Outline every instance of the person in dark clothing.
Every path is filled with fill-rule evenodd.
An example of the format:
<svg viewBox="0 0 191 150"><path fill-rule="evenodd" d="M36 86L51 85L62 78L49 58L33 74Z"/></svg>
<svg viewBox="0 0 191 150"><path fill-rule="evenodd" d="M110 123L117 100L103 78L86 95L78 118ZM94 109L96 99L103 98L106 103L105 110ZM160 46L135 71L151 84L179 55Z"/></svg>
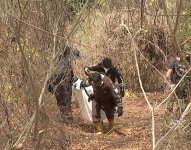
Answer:
<svg viewBox="0 0 191 150"><path fill-rule="evenodd" d="M59 61L56 67L56 68L51 75L47 83L47 85L48 91L54 94L56 98L57 102L57 104L62 115L63 116L65 117L66 121L71 121L73 120L71 108L71 102L72 90L71 85L74 78L73 69L71 63L72 60L77 59L81 59L79 50L75 48L72 48L68 46L66 46L62 55L60 56ZM75 55L75 59L74 57Z"/></svg>
<svg viewBox="0 0 191 150"><path fill-rule="evenodd" d="M173 92L171 91L175 88L176 84L177 78L178 77L175 70L175 67L174 67L177 61L180 61L180 57L177 55L176 57L171 60L168 70L165 76L165 80L166 79L162 85L160 86L164 88L165 86L166 88L166 83L170 78L170 91L168 92ZM167 104L167 112L168 114L172 112L173 110L175 95L173 94L169 99L169 100Z"/></svg>
<svg viewBox="0 0 191 150"><path fill-rule="evenodd" d="M171 60L168 70L165 76L165 80L166 79L162 85L160 86L165 89L167 81L170 79L170 91L171 93L174 89L177 83L180 81L181 77L180 73L185 73L186 71L186 69L184 65L182 64L179 56L177 52L177 56ZM167 114L171 114L169 113L173 112L174 100L176 99L176 95L181 99L186 98L184 91L186 87L185 88L186 83L185 80L183 80L176 89L175 92L176 94L177 95L173 94L169 99L168 103L167 104ZM185 53L184 52L185 59L189 62L190 62L190 58L189 54Z"/></svg>
<svg viewBox="0 0 191 150"><path fill-rule="evenodd" d="M94 93L89 96L89 100L92 100L92 115L93 121L98 132L97 134L103 134L102 124L100 120L101 120L100 110L103 109L109 122L110 128L110 129L114 128L114 110L116 106L118 107L117 111L118 115L118 117L123 115L122 98L118 90L113 83L109 77L103 74L99 73L92 73L90 76L89 80L86 84L82 84L82 87L86 87L87 86L92 85Z"/></svg>
<svg viewBox="0 0 191 150"><path fill-rule="evenodd" d="M84 69L85 72L87 76L88 75L90 71L95 71L105 73L107 77L108 76L111 79L114 84L116 79L117 78L120 89L120 93L123 98L124 96L124 83L123 78L120 72L116 67L112 65L112 63L111 59L107 58L105 58L102 63L97 64L92 66L86 66Z"/></svg>

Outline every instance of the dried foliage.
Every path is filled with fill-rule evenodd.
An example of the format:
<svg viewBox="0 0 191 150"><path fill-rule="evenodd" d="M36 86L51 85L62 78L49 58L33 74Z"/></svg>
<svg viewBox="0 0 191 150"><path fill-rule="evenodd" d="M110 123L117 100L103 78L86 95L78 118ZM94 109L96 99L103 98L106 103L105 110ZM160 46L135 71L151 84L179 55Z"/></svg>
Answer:
<svg viewBox="0 0 191 150"><path fill-rule="evenodd" d="M70 125L66 125L60 115L56 104L55 97L46 91L43 95L39 116L38 131L45 130L40 146L40 149L108 149L117 149L136 148L151 149L151 134L149 129L142 131L139 127L150 125L150 111L145 109L147 106L143 96L134 94L140 91L140 87L132 48L132 41L131 37L126 29L120 25L122 22L127 25L133 36L138 47L136 48L141 77L143 84L145 90L149 92L159 92L162 81L163 80L158 71L165 73L170 60L175 55L175 51L166 21L165 16L156 17L145 14L144 16L143 27L140 31L141 25L140 16L141 10L138 3L131 0L115 1L110 1L112 0L98 4L92 0L90 6L79 23L76 29L67 42L68 45L78 48L81 52L83 60L73 62L75 76L85 80L84 67L101 62L106 57L111 58L114 64L121 72L125 81L125 89L131 93L129 97L125 97L124 105L127 113L123 118L116 118L116 135L98 137L94 136L94 125L81 121L79 110L74 108L74 123ZM21 135L21 142L23 149L32 149L34 144L33 135L33 128L29 131L31 135L26 137L26 141L22 143L25 134L21 134L27 126L35 110L35 98L23 58L21 54L21 50L18 45L18 40L20 40L35 86L38 95L40 95L51 63L51 58L61 49L63 43L80 12L84 3L80 1L62 1L58 0L50 1L13 1L9 0L0 2L0 65L1 69L0 78L0 113L0 149L10 149ZM174 142L178 148L182 146L186 147L190 140L189 131L184 134L177 134L172 136L174 141L164 144L172 146ZM153 11L159 15L163 13L161 4L157 2L151 5L145 4L146 11L151 12ZM157 132L157 140L164 134L160 129L163 115L163 108L161 108L159 114ZM157 102L158 95L150 95L150 99L153 105ZM57 59L53 63L52 71L57 63ZM183 143L175 143L180 138ZM125 131L120 131L121 128L125 128ZM19 32L20 38L16 39ZM107 124L103 127L107 130ZM173 8L171 13L176 12ZM132 104L129 110L129 103ZM144 110L143 114L139 113Z"/></svg>
<svg viewBox="0 0 191 150"><path fill-rule="evenodd" d="M87 51L83 49L83 53L85 56L83 63L84 65L84 61L87 66L101 62L106 56L112 59L113 63L121 72L124 78L125 82L125 88L131 90L136 91L140 91L135 65L134 67L135 62L133 54L131 42L132 42L131 36L130 36L125 28L120 26L122 22L128 26L133 35L135 35L136 44L138 45L137 53L138 53L140 71L141 73L141 78L143 82L144 87L146 91L154 91L159 90L160 86L158 83L161 82L161 78L156 77L158 74L157 69L160 71L166 71L166 67L172 57L172 55L174 52L174 47L171 41L171 38L169 34L168 27L160 23L157 25L143 26L144 29L137 33L136 32L140 30L139 15L133 15L135 12L130 10L129 12L123 11L113 10L113 12L103 17L101 13L97 13L97 17L99 17L99 25L96 21L91 26L90 32L86 31L88 37L83 37L84 40L88 40L91 46L91 49L87 47ZM97 31L92 35L91 30ZM140 12L137 9L137 14ZM147 20L144 21L147 22Z"/></svg>

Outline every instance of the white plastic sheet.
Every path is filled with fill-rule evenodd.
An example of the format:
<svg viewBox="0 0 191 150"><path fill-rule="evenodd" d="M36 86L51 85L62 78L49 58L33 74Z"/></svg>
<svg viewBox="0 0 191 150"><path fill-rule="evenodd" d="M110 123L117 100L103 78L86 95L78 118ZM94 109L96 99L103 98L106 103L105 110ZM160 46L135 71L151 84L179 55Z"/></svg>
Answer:
<svg viewBox="0 0 191 150"><path fill-rule="evenodd" d="M85 91L83 87L80 90L76 89L75 94L75 100L77 104L80 109L81 115L84 120L89 122L93 122L92 115L92 101L88 102L88 96ZM89 94L93 94L93 90L92 86L87 87L85 88L86 90ZM106 116L104 111L102 110L100 111L101 117L101 121L103 121L104 120Z"/></svg>

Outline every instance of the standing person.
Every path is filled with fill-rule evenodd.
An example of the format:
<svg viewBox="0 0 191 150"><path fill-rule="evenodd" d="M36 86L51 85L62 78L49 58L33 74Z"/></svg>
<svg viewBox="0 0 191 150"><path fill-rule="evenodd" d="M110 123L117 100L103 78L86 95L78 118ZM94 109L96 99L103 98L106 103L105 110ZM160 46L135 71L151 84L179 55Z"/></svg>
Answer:
<svg viewBox="0 0 191 150"><path fill-rule="evenodd" d="M47 85L48 91L54 94L56 98L59 109L66 122L72 122L73 118L72 116L71 105L71 101L72 91L71 84L74 78L73 69L71 63L72 60L77 59L81 59L79 50L75 48L72 48L68 46L66 46L63 53L60 57L59 59L59 63L57 64L56 68L51 75L47 83ZM75 59L74 57L75 55Z"/></svg>
<svg viewBox="0 0 191 150"><path fill-rule="evenodd" d="M177 52L177 56L171 60L168 70L165 76L166 81L165 79L164 83L162 83L161 87L164 88L166 87L166 84L169 79L170 79L170 92L174 89L176 85L180 80L181 79L180 72L185 72L185 66L181 64L182 65L178 65L182 62L179 61L181 61L179 56ZM173 94L170 98L167 105L167 114L171 114L169 113L173 112L173 108L174 104L175 94ZM185 87L184 88L182 84L181 84L176 88L175 92L179 98L179 96L184 96L185 99L185 95L184 91ZM189 54L185 53L184 52L185 57L188 62L190 62L190 58ZM181 68L178 67L181 66Z"/></svg>
<svg viewBox="0 0 191 150"><path fill-rule="evenodd" d="M110 127L110 131L113 127L114 129L114 110L116 105L118 107L117 111L118 115L118 117L123 115L122 99L120 94L118 90L113 83L110 78L103 74L98 73L94 73L90 75L89 82L85 83L87 84L82 84L82 87L86 87L87 86L92 85L93 87L94 94L90 94L89 99L89 101L92 100L92 115L93 121L97 130L97 134L103 134L102 124L100 120L101 120L100 110L103 109L109 122Z"/></svg>
<svg viewBox="0 0 191 150"><path fill-rule="evenodd" d="M177 76L177 74L175 70L175 65L177 61L180 61L180 57L179 57L177 52L177 56L172 59L169 66L168 70L165 76L166 81L165 79L164 83L160 86L163 88L167 87L166 86L167 81L170 79L170 92L173 90L178 80L179 76ZM173 107L174 103L173 101L175 97L175 95L171 96L167 104L167 112L168 114L172 112L173 111Z"/></svg>
<svg viewBox="0 0 191 150"><path fill-rule="evenodd" d="M108 76L111 79L114 84L116 79L117 78L120 89L120 93L123 98L124 96L124 83L123 78L120 72L116 67L112 65L112 63L111 59L107 58L106 58L102 60L104 61L103 62L92 66L86 66L84 69L85 72L88 76L90 70L91 71L95 71L105 73L107 77Z"/></svg>

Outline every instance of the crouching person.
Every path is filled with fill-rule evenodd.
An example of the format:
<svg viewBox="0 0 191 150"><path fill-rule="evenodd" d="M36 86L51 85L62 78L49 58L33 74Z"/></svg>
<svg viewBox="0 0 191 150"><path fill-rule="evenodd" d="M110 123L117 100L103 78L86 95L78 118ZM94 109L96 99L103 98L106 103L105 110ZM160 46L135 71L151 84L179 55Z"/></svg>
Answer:
<svg viewBox="0 0 191 150"><path fill-rule="evenodd" d="M88 84L92 85L94 92L94 94L92 94L89 96L89 100L92 100L92 115L93 121L97 130L97 134L103 134L100 111L102 109L104 110L110 126L110 130L114 128L114 117L115 109L116 105L118 107L117 111L118 115L118 117L123 115L122 99L120 94L118 90L113 83L110 78L105 75L98 73L93 73L92 75L91 73L89 80L86 84L84 84L80 85L83 87L90 85Z"/></svg>

